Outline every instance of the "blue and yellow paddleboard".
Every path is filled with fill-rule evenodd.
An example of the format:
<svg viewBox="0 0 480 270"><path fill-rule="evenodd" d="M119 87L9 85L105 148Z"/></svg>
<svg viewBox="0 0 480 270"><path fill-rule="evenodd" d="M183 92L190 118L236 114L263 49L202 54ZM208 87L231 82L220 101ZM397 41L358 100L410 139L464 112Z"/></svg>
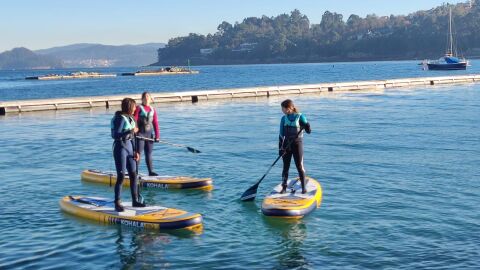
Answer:
<svg viewBox="0 0 480 270"><path fill-rule="evenodd" d="M281 194L282 186L281 184L277 185L269 195L265 197L261 207L262 213L267 216L283 217L288 218L301 218L320 206L322 199L322 189L320 183L314 179L306 176L307 183L306 188L308 193L302 194L301 191L302 191L300 181L297 179L288 181L287 193Z"/></svg>
<svg viewBox="0 0 480 270"><path fill-rule="evenodd" d="M142 187L150 188L171 189L192 189L213 190L213 182L211 178L197 178L185 176L148 176L139 174L139 182ZM116 181L116 172L112 172L96 170L84 170L81 175L81 179L88 182L115 185ZM130 182L127 175L124 182L124 186L129 186Z"/></svg>
<svg viewBox="0 0 480 270"><path fill-rule="evenodd" d="M125 207L125 212L116 212L114 206L114 201L98 197L72 196L66 196L60 200L60 206L62 210L70 214L83 218L110 224L119 224L129 226L160 230L173 229L188 229L196 231L202 228L202 217L200 214L185 212L187 211L159 206L136 207L132 207L130 202L124 202L121 204Z"/></svg>

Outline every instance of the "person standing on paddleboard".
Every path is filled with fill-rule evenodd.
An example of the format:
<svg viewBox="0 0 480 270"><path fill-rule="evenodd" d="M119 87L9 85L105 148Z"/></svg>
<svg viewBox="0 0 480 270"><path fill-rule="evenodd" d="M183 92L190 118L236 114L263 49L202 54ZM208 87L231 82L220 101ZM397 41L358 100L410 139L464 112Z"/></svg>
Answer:
<svg viewBox="0 0 480 270"><path fill-rule="evenodd" d="M138 124L139 131L138 135L142 137L149 138L154 138L157 143L160 139L159 127L157 114L153 107L149 105L153 100L148 92L144 92L142 95L142 104L137 106L134 115L135 119ZM150 176L157 176L158 174L153 171L152 156L154 141L137 140L138 151L141 156L143 149L145 152L145 158L149 175Z"/></svg>
<svg viewBox="0 0 480 270"><path fill-rule="evenodd" d="M117 175L117 180L115 186L115 210L118 212L123 212L124 208L121 203L120 197L122 186L126 172L128 172L133 207L145 207L145 204L138 201L139 194L136 171L137 162L140 158L140 156L136 149L135 140L135 135L138 131L133 115L136 108L136 104L134 100L130 98L123 98L121 105L121 111L117 111L111 121L111 135L114 140L113 147L113 153Z"/></svg>
<svg viewBox="0 0 480 270"><path fill-rule="evenodd" d="M302 188L302 194L306 194L305 171L303 161L303 129L309 134L311 133L311 128L306 118L295 106L292 100L288 99L281 103L282 112L285 114L281 119L280 125L279 144L279 155L281 155L283 160L282 185L282 189L281 193L285 193L287 188L288 175L292 156L293 156L297 170L298 170L300 180Z"/></svg>

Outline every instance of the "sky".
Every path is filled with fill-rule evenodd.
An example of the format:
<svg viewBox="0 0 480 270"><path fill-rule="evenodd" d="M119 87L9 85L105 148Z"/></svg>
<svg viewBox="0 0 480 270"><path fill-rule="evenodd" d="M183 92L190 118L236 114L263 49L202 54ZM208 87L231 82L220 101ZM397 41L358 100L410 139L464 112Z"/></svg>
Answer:
<svg viewBox="0 0 480 270"><path fill-rule="evenodd" d="M276 16L297 9L308 17L311 23L320 24L322 15L326 10L343 14L345 21L352 13L364 17L368 14L385 15L405 15L418 10L425 10L444 4L446 0L403 0L399 1L385 0L223 0L78 0L0 0L0 52L17 47L24 47L34 50L79 43L98 43L111 45L138 44L154 42L167 42L171 38L187 35L191 33L206 34L215 32L218 25L225 20L230 23L241 22L245 17ZM449 0L453 4L467 1Z"/></svg>

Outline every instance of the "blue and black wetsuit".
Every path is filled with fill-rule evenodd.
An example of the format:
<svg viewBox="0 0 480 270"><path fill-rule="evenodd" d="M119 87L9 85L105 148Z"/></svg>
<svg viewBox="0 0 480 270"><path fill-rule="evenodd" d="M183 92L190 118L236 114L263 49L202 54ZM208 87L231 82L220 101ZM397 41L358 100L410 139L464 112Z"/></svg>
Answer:
<svg viewBox="0 0 480 270"><path fill-rule="evenodd" d="M283 161L282 184L283 188L286 190L290 164L292 156L293 156L302 186L302 190L305 191L305 171L303 163L303 130L300 132L302 128L309 134L311 131L310 125L304 115L300 113L284 115L281 120L280 125L279 143L280 155L282 155Z"/></svg>
<svg viewBox="0 0 480 270"><path fill-rule="evenodd" d="M134 129L136 125L133 117L123 114L119 111L117 111L111 121L111 135L114 140L113 145L113 155L114 157L117 175L117 180L115 186L115 201L120 202L121 191L126 172L127 172L130 180L130 188L133 203L138 201L138 186L136 174L136 161L134 160L135 152L135 142Z"/></svg>

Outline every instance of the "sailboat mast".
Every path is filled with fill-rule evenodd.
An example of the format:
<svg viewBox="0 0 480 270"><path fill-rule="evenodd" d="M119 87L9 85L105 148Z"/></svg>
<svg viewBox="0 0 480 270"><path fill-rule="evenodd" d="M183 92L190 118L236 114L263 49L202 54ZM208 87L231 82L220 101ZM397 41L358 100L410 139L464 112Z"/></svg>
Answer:
<svg viewBox="0 0 480 270"><path fill-rule="evenodd" d="M453 56L453 41L452 24L452 10L450 7L449 14L449 47L450 49L448 53L452 56Z"/></svg>

